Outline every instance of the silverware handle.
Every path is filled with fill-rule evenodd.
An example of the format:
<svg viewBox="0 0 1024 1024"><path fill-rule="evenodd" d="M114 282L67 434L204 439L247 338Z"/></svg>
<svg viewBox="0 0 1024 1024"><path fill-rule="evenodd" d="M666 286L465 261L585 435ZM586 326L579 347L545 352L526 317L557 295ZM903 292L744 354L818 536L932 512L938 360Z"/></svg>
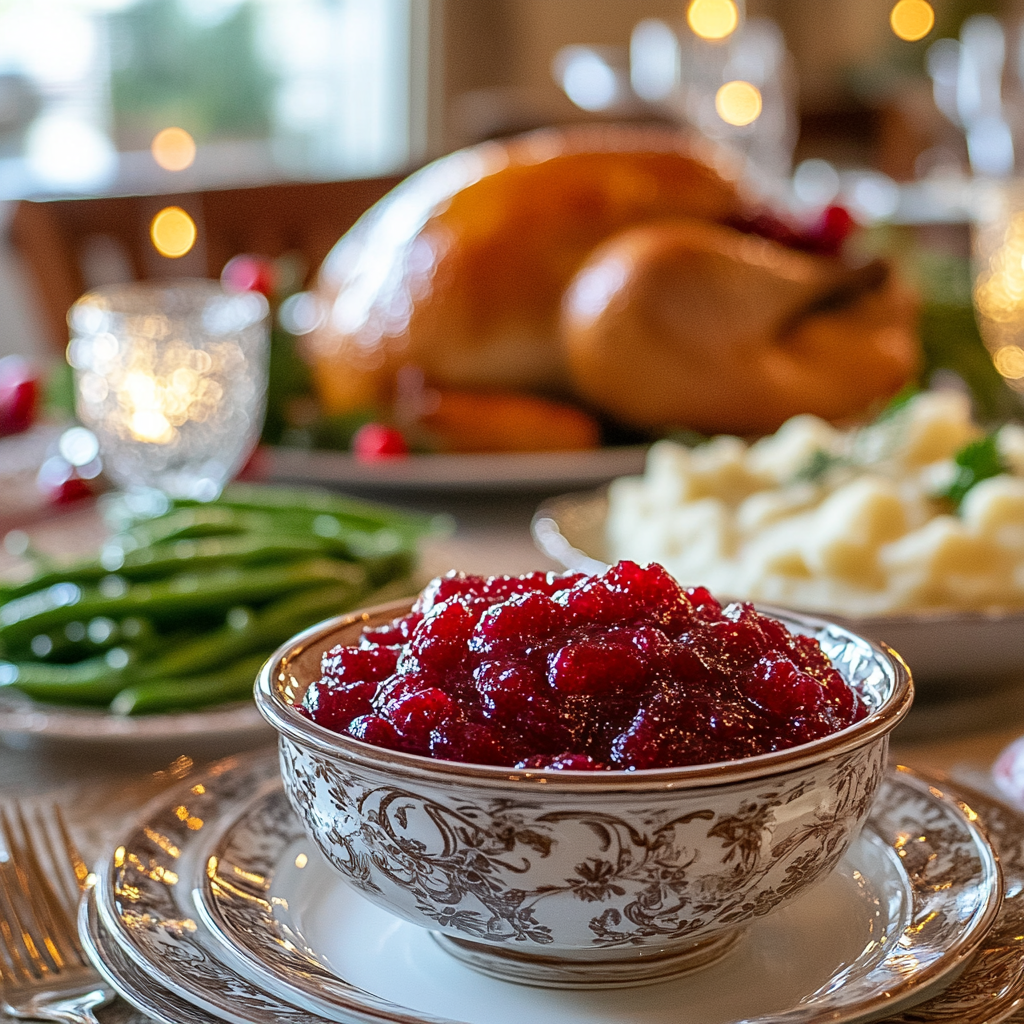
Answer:
<svg viewBox="0 0 1024 1024"><path fill-rule="evenodd" d="M29 1001L26 1005L15 1008L5 1003L3 1009L11 1015L24 1019L52 1021L61 1024L100 1024L93 1011L110 1002L114 997L113 991L101 984L80 993L75 993L59 998L54 998L52 994L41 993Z"/></svg>

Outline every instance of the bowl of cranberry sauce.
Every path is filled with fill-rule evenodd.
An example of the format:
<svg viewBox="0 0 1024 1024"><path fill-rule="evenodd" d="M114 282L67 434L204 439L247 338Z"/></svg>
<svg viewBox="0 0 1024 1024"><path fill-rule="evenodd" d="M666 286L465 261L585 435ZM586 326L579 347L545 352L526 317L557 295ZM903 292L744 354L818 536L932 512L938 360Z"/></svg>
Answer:
<svg viewBox="0 0 1024 1024"><path fill-rule="evenodd" d="M339 617L300 634L271 657L257 681L256 704L278 731L285 791L309 835L331 864L367 898L408 921L430 929L442 947L474 968L514 982L576 988L645 984L716 962L741 940L747 923L788 903L834 868L865 820L884 771L889 734L910 708L913 683L899 656L831 623L794 613L719 602L703 588L682 589L661 567L622 562L598 576L542 574L485 578L453 573L433 581L417 599Z"/></svg>

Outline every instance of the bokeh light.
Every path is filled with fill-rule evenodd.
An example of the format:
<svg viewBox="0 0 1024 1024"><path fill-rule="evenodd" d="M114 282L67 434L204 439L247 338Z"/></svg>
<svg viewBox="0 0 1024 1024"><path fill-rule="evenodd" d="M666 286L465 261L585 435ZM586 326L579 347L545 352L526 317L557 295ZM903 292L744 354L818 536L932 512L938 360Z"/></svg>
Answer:
<svg viewBox="0 0 1024 1024"><path fill-rule="evenodd" d="M892 9L890 15L890 25L897 38L911 42L923 39L933 28L935 21L934 9L926 0L899 0Z"/></svg>
<svg viewBox="0 0 1024 1024"><path fill-rule="evenodd" d="M151 239L154 246L161 255L170 258L179 258L185 255L193 248L197 235L196 225L192 218L180 207L173 206L162 209L153 219L150 230Z"/></svg>
<svg viewBox="0 0 1024 1024"><path fill-rule="evenodd" d="M715 107L718 114L726 123L740 127L750 124L760 116L762 108L762 99L760 91L751 83L740 80L734 80L720 87L715 96Z"/></svg>
<svg viewBox="0 0 1024 1024"><path fill-rule="evenodd" d="M154 161L163 169L176 172L184 170L191 166L196 157L196 145L191 135L180 127L169 127L160 131L154 138L151 145L151 151Z"/></svg>
<svg viewBox="0 0 1024 1024"><path fill-rule="evenodd" d="M993 361L997 370L1003 377L1013 380L1024 378L1024 349L1017 345L1006 345L996 350L993 356Z"/></svg>
<svg viewBox="0 0 1024 1024"><path fill-rule="evenodd" d="M582 46L568 46L562 48L555 57L555 72L566 94L574 104L584 110L595 111L607 109L618 99L619 87L615 71L600 54L590 47Z"/></svg>
<svg viewBox="0 0 1024 1024"><path fill-rule="evenodd" d="M692 0L687 10L687 22L692 31L701 38L709 40L720 40L729 36L737 28L739 21L739 13L735 0Z"/></svg>

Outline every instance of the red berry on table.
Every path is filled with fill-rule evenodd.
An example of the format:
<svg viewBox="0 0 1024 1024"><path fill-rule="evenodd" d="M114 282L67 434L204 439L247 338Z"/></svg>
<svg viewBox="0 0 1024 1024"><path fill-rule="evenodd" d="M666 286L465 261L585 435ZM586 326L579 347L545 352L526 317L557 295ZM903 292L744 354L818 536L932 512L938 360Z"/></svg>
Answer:
<svg viewBox="0 0 1024 1024"><path fill-rule="evenodd" d="M235 292L254 291L261 293L269 298L274 292L277 276L273 262L265 258L252 255L244 254L233 257L224 267L221 273L221 283L227 290Z"/></svg>
<svg viewBox="0 0 1024 1024"><path fill-rule="evenodd" d="M56 455L45 460L37 475L37 486L51 505L65 505L94 495L94 491L89 481L78 475L76 468L60 455Z"/></svg>
<svg viewBox="0 0 1024 1024"><path fill-rule="evenodd" d="M409 449L404 437L398 429L379 423L367 423L358 429L353 437L351 447L357 460L363 462L371 462L408 455Z"/></svg>
<svg viewBox="0 0 1024 1024"><path fill-rule="evenodd" d="M39 383L28 362L20 356L8 356L0 359L0 437L25 431L31 426L34 420L39 398Z"/></svg>
<svg viewBox="0 0 1024 1024"><path fill-rule="evenodd" d="M76 477L71 477L49 492L48 499L52 505L67 505L93 496L93 491L88 482Z"/></svg>
<svg viewBox="0 0 1024 1024"><path fill-rule="evenodd" d="M843 244L853 231L856 225L852 215L843 207L834 205L825 209L811 232L817 251L827 255L834 255L838 253Z"/></svg>

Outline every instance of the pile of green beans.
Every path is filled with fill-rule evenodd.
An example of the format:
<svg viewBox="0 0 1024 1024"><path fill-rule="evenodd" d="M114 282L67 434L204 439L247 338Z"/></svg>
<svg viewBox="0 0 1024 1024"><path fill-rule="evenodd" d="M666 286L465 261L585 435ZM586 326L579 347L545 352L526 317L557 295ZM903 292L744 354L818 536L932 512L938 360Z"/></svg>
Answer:
<svg viewBox="0 0 1024 1024"><path fill-rule="evenodd" d="M0 686L12 686L34 699L50 703L102 706L122 715L185 709L246 698L262 661L290 636L325 617L409 593L417 539L432 528L430 521L328 493L232 484L215 502L168 501L158 514L132 515L122 503L112 506L119 529L95 558L62 567L40 566L30 579L0 585Z"/></svg>

